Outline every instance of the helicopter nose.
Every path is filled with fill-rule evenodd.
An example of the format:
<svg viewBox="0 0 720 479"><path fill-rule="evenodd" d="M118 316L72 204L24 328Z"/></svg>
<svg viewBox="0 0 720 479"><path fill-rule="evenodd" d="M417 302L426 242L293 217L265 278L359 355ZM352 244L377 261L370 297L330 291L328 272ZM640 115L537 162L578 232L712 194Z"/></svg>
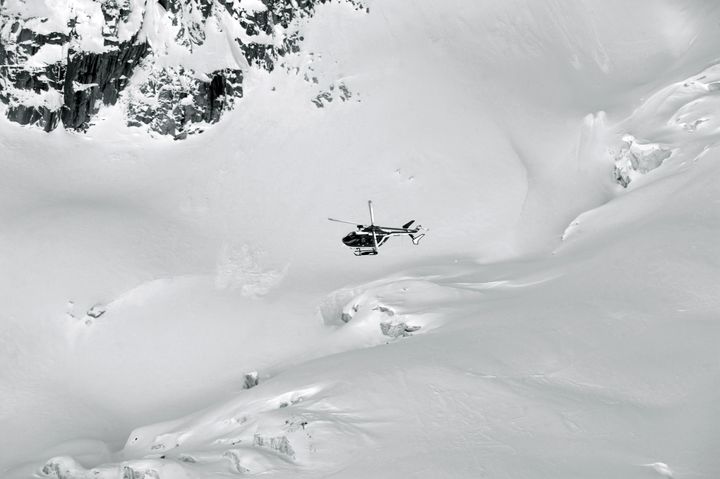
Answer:
<svg viewBox="0 0 720 479"><path fill-rule="evenodd" d="M351 233L342 238L342 242L347 246L352 246L355 241L356 237L355 233Z"/></svg>

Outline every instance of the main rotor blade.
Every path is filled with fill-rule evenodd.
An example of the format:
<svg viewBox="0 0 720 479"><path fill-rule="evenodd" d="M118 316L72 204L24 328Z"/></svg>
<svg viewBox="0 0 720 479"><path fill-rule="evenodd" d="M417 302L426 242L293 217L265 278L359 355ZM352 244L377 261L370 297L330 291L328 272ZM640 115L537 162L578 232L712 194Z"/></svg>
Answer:
<svg viewBox="0 0 720 479"><path fill-rule="evenodd" d="M399 232L410 232L416 230L416 228L393 227L380 226L376 225L375 225L375 228L382 230L392 231Z"/></svg>
<svg viewBox="0 0 720 479"><path fill-rule="evenodd" d="M328 220L341 223L349 224L357 226L363 226L360 224L355 222L351 222L337 219L332 218L328 218Z"/></svg>

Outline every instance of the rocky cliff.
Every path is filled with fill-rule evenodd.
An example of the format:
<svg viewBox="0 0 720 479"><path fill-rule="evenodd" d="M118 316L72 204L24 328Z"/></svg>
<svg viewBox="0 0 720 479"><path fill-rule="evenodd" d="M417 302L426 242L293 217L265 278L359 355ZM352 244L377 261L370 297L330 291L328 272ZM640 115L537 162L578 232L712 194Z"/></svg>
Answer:
<svg viewBox="0 0 720 479"><path fill-rule="evenodd" d="M126 113L128 125L146 127L155 132L181 138L202 130L204 125L216 122L243 94L243 71L253 66L268 70L274 70L280 57L299 51L302 40L302 20L313 15L317 7L329 0L60 0L51 8L39 0L0 0L0 99L10 120L25 125L35 125L50 132L60 124L69 129L85 131L103 105L114 105L122 95L127 101ZM344 0L358 10L365 9L357 0Z"/></svg>

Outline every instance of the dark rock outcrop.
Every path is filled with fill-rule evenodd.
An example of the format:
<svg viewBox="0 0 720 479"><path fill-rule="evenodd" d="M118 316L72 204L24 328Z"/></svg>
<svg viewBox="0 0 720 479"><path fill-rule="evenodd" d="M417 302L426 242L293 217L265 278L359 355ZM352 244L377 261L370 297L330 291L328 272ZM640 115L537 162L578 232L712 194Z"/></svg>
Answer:
<svg viewBox="0 0 720 479"><path fill-rule="evenodd" d="M330 0L261 0L261 5L248 9L239 2L228 0L147 0L141 12L133 12L130 0L107 0L89 6L95 10L75 13L65 25L58 26L58 12L48 11L47 17L25 18L19 8L0 2L0 100L7 105L6 113L10 120L25 125L35 125L49 132L61 123L65 128L83 131L91 124L94 116L103 105L114 105L140 69L144 79L128 95L128 125L146 127L155 132L180 138L203 130L203 125L213 123L243 95L243 74L239 65L212 71L194 71L180 65L160 66L152 58L165 52L152 51L151 45L175 44L192 55L207 40L207 24L212 20L216 28L228 14L247 34L233 40L248 64L270 71L277 67L279 57L299 51L303 38L297 20L313 15L317 6ZM168 16L173 28L162 30L162 34L173 36L151 42L147 38L142 25L150 9L158 10L155 14ZM359 9L365 8L356 0L344 0ZM55 25L56 31L50 31L49 25Z"/></svg>
<svg viewBox="0 0 720 479"><path fill-rule="evenodd" d="M126 87L129 78L138 64L149 52L148 43L140 43L128 42L119 45L117 50L112 50L103 54L93 53L71 53L68 57L68 61L65 67L65 80L63 84L63 96L62 121L65 128L82 129L87 127L92 116L99 110L100 104L111 105L116 103L120 92Z"/></svg>

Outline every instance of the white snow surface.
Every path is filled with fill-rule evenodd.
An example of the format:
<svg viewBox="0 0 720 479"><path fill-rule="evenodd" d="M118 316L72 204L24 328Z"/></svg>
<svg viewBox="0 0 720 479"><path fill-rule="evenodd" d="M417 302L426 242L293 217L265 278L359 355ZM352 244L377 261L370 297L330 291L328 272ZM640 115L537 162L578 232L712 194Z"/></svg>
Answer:
<svg viewBox="0 0 720 479"><path fill-rule="evenodd" d="M717 57L719 10L714 1L467 1L398 0L369 2L366 16L343 4L327 3L305 24L303 51L272 73L249 69L242 102L205 133L177 142L123 126L122 103L106 109L88 133L43 132L2 121L0 132L0 475L4 478L216 478L247 474L271 477L396 478L715 478L720 470L720 364L716 347L720 340L720 170ZM376 257L355 258L339 241L352 226L327 222L328 215L364 223L368 198L374 200L377 223L395 227L413 218L431 230L418 246L394 237ZM629 135L640 145L658 145L672 153L656 168L636 174L626 190L612 182L615 154ZM317 108L311 101L323 88L343 83L353 95ZM210 63L233 57L225 50L206 55ZM50 0L27 2L27 8L53 8ZM247 390L246 378L256 374L260 384ZM317 85L302 79L307 71L318 77Z"/></svg>

